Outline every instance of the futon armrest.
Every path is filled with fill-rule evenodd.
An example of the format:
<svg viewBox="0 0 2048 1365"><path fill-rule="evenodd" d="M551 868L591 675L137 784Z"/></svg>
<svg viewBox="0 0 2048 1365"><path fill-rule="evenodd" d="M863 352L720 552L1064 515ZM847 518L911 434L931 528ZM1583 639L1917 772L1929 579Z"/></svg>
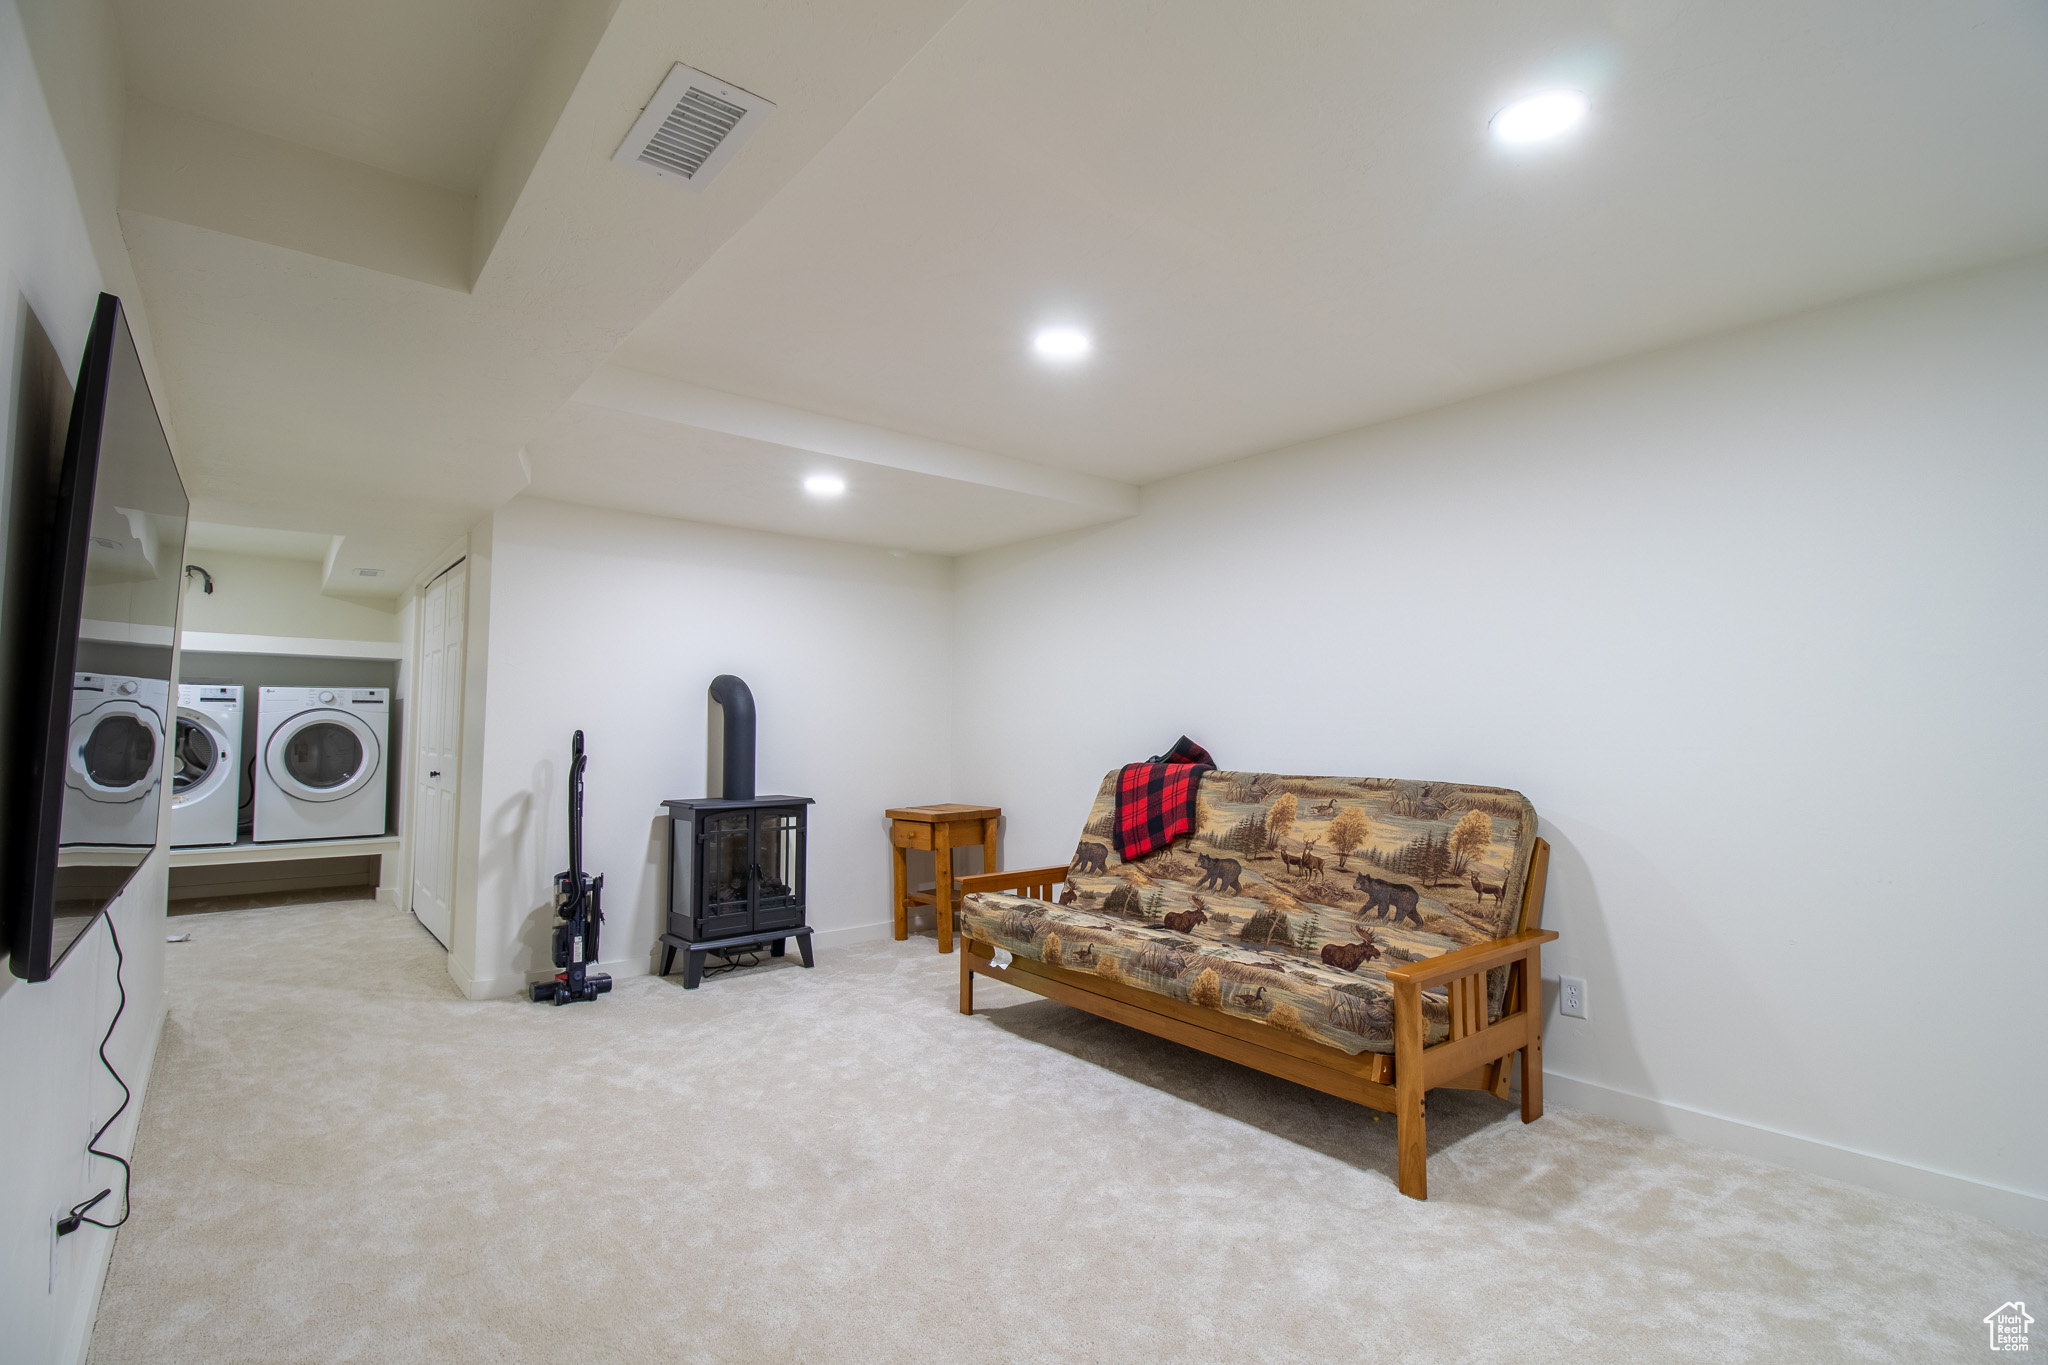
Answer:
<svg viewBox="0 0 2048 1365"><path fill-rule="evenodd" d="M1067 864L1041 868L992 872L956 878L963 895L978 892L993 892L1026 895L1038 890L1049 891L1051 887L1065 881L1069 871Z"/></svg>
<svg viewBox="0 0 2048 1365"><path fill-rule="evenodd" d="M1386 970L1386 979L1391 983L1406 983L1425 988L1526 957L1530 950L1559 937L1554 930L1527 930L1502 939L1472 946Z"/></svg>

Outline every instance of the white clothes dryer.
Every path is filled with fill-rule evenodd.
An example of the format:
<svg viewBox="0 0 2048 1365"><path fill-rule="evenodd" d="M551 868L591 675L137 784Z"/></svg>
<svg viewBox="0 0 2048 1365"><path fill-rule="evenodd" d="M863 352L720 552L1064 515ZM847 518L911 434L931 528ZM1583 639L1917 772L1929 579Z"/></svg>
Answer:
<svg viewBox="0 0 2048 1365"><path fill-rule="evenodd" d="M59 843L68 846L151 846L156 843L169 683L165 680L82 673L74 675L72 717L66 757L66 787Z"/></svg>
<svg viewBox="0 0 2048 1365"><path fill-rule="evenodd" d="M253 837L258 842L376 836L385 834L389 688L263 687L259 689Z"/></svg>
<svg viewBox="0 0 2048 1365"><path fill-rule="evenodd" d="M174 847L233 844L237 836L240 784L239 754L242 746L243 688L237 685L180 684L172 743L172 794L171 842Z"/></svg>

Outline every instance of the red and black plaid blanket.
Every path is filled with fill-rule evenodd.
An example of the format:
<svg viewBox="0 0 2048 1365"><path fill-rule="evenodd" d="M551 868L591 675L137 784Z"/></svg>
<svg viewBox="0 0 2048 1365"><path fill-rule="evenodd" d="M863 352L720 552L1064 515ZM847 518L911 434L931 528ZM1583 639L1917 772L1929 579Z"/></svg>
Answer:
<svg viewBox="0 0 2048 1365"><path fill-rule="evenodd" d="M1201 774L1216 767L1208 751L1184 736L1167 754L1145 762L1126 765L1119 774L1116 803L1116 840L1120 857L1127 862L1140 858L1194 829L1197 791Z"/></svg>

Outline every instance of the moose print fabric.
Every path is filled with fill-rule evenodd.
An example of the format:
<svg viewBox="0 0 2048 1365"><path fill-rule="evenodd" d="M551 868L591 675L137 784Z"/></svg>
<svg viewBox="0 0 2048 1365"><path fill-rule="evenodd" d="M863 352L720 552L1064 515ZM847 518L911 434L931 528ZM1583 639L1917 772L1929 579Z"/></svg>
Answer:
<svg viewBox="0 0 2048 1365"><path fill-rule="evenodd" d="M1444 783L1211 771L1200 778L1192 833L1128 863L1116 853L1117 771L1106 776L1074 854L1060 904L985 893L967 896L962 919L971 937L1050 964L1099 975L1270 1025L1350 1053L1391 1051L1392 1003L1386 968L1504 936L1514 929L1536 833L1536 814L1525 796L1505 789ZM1423 995L1427 1044L1449 1031L1442 990ZM1497 1017L1506 974L1496 972L1492 1009Z"/></svg>

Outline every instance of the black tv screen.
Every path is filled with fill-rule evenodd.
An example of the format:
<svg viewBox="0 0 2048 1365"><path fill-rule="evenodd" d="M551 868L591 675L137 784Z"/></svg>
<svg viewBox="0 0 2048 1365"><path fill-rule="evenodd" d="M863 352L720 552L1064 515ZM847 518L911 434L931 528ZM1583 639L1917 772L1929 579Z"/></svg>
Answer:
<svg viewBox="0 0 2048 1365"><path fill-rule="evenodd" d="M175 707L173 667L189 502L118 299L102 294L78 374L61 467L46 497L41 555L19 559L36 580L19 599L30 604L11 667L17 707L11 751L18 756L7 876L9 965L19 978L43 981L130 880L158 841Z"/></svg>

